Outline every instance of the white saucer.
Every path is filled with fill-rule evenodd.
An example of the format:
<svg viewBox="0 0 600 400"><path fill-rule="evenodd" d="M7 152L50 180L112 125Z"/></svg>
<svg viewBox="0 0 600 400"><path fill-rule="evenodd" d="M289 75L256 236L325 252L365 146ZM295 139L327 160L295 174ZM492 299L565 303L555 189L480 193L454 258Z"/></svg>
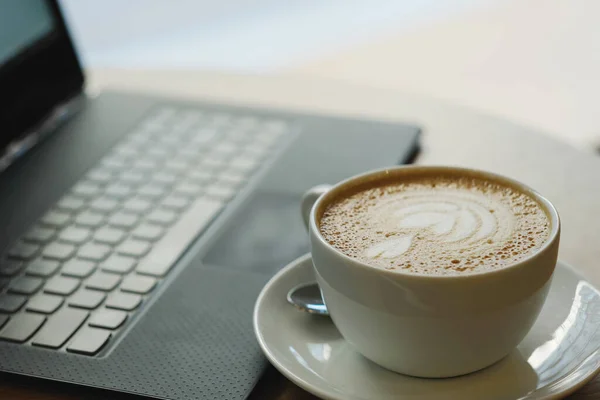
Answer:
<svg viewBox="0 0 600 400"><path fill-rule="evenodd" d="M376 399L420 400L445 399L475 400L488 399L554 399L561 398L573 392L593 378L600 369L600 293L568 266L559 262L547 300L539 318L529 334L514 352L498 363L484 370L458 378L438 379L422 379L405 376L388 371L369 361L351 349L343 339L329 318L310 315L298 310L286 302L286 294L294 285L315 280L310 255L305 255L286 266L264 287L256 303L254 314L254 329L262 350L277 369L296 384L317 396L327 399L353 400Z"/></svg>

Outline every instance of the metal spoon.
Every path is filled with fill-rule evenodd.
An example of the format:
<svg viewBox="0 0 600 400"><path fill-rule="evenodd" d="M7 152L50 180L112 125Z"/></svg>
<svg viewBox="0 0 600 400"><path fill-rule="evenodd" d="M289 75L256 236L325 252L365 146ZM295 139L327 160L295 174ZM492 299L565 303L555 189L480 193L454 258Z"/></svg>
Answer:
<svg viewBox="0 0 600 400"><path fill-rule="evenodd" d="M330 316L322 297L319 287L317 283L304 283L292 288L287 295L287 301L302 311L312 314L326 316Z"/></svg>

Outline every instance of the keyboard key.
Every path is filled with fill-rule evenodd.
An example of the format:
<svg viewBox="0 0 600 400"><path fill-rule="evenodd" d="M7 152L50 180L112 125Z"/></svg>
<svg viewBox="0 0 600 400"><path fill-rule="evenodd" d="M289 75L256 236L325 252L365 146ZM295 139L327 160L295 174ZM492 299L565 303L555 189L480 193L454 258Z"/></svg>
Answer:
<svg viewBox="0 0 600 400"><path fill-rule="evenodd" d="M176 149L180 148L189 142L189 138L193 135L193 130L197 128L196 124L190 120L187 120L180 114L177 119L173 124L168 133L158 136L158 139L173 138L175 142Z"/></svg>
<svg viewBox="0 0 600 400"><path fill-rule="evenodd" d="M0 329L7 323L10 318L8 315L4 315L0 314Z"/></svg>
<svg viewBox="0 0 600 400"><path fill-rule="evenodd" d="M261 131L256 133L255 137L254 138L255 143L268 147L272 147L278 140L280 136L279 134L263 130Z"/></svg>
<svg viewBox="0 0 600 400"><path fill-rule="evenodd" d="M281 136L285 132L286 128L283 124L276 127L274 123L269 123L264 126L260 130L256 135L257 142L262 143L270 144L276 142Z"/></svg>
<svg viewBox="0 0 600 400"><path fill-rule="evenodd" d="M138 146L139 148L143 148L151 143L152 136L157 132L153 129L147 129L143 127L137 127L132 131L124 138L124 142L134 146Z"/></svg>
<svg viewBox="0 0 600 400"><path fill-rule="evenodd" d="M176 114L179 116L180 120L184 120L189 123L187 124L190 126L200 123L202 120L204 113L200 111L196 110L188 109L190 110L181 110Z"/></svg>
<svg viewBox="0 0 600 400"><path fill-rule="evenodd" d="M194 136L194 132L197 127L192 127L189 129L187 129L175 136L179 142L175 148L174 158L193 158L197 157L199 152L205 150L206 146L202 146L197 144L192 143L191 141Z"/></svg>
<svg viewBox="0 0 600 400"><path fill-rule="evenodd" d="M110 225L126 229L130 229L134 227L138 222L140 218L136 215L131 213L121 212L117 212L110 217L108 221Z"/></svg>
<svg viewBox="0 0 600 400"><path fill-rule="evenodd" d="M159 225L169 225L173 223L178 218L178 214L172 211L168 210L156 209L146 216L146 221L152 223Z"/></svg>
<svg viewBox="0 0 600 400"><path fill-rule="evenodd" d="M134 257L141 257L149 251L151 246L150 242L139 240L132 239L128 239L117 247L116 251L123 255Z"/></svg>
<svg viewBox="0 0 600 400"><path fill-rule="evenodd" d="M100 261L105 259L109 255L111 251L110 247L102 244L88 243L79 249L78 253L78 257L84 259L95 261Z"/></svg>
<svg viewBox="0 0 600 400"><path fill-rule="evenodd" d="M172 121L175 116L179 114L179 110L173 107L163 106L155 111L151 116L147 118L147 123L150 125L157 125L161 127L165 126L168 122Z"/></svg>
<svg viewBox="0 0 600 400"><path fill-rule="evenodd" d="M161 204L163 208L171 209L179 212L187 207L191 200L189 198L172 194L164 198Z"/></svg>
<svg viewBox="0 0 600 400"><path fill-rule="evenodd" d="M85 205L85 201L81 198L73 196L67 195L60 200L57 204L57 208L67 212L75 212L81 209Z"/></svg>
<svg viewBox="0 0 600 400"><path fill-rule="evenodd" d="M124 278L121 284L120 288L122 291L140 294L146 294L150 292L155 286L157 282L156 279L151 277L138 275L129 275Z"/></svg>
<svg viewBox="0 0 600 400"><path fill-rule="evenodd" d="M136 130L136 135L142 136L143 135L146 139L146 144L148 144L152 147L154 147L156 139L162 136L166 133L169 132L172 127L172 123L170 123L168 127L166 126L153 124L145 122L139 126Z"/></svg>
<svg viewBox="0 0 600 400"><path fill-rule="evenodd" d="M120 310L127 311L133 311L140 305L142 301L142 297L136 294L133 294L118 292L110 294L105 304L107 308Z"/></svg>
<svg viewBox="0 0 600 400"><path fill-rule="evenodd" d="M202 161L201 166L209 170L220 170L225 168L228 166L229 162L228 160L222 157L212 156L206 156Z"/></svg>
<svg viewBox="0 0 600 400"><path fill-rule="evenodd" d="M115 245L119 243L125 238L126 234L124 230L117 228L103 227L95 232L94 236L94 240L98 242L110 245Z"/></svg>
<svg viewBox="0 0 600 400"><path fill-rule="evenodd" d="M103 309L93 314L89 321L89 325L95 327L113 330L118 328L124 323L127 318L127 313L120 311L107 309Z"/></svg>
<svg viewBox="0 0 600 400"><path fill-rule="evenodd" d="M199 169L195 169L197 170L193 170L188 173L188 178L193 181L197 183L202 184L212 181L215 177L215 174L207 170Z"/></svg>
<svg viewBox="0 0 600 400"><path fill-rule="evenodd" d="M133 164L133 168L137 169L138 170L145 170L152 171L158 169L158 163L154 160L150 158L143 158L141 159L137 159Z"/></svg>
<svg viewBox="0 0 600 400"><path fill-rule="evenodd" d="M56 234L56 230L51 228L47 227L36 226L30 230L23 236L23 240L30 242L41 243L45 243L53 239Z"/></svg>
<svg viewBox="0 0 600 400"><path fill-rule="evenodd" d="M7 255L12 258L24 260L28 260L32 258L36 255L40 248L38 245L29 243L20 242L16 242L8 252Z"/></svg>
<svg viewBox="0 0 600 400"><path fill-rule="evenodd" d="M218 183L208 186L205 193L209 197L224 200L226 201L232 198L236 193L236 189L228 185L225 185Z"/></svg>
<svg viewBox="0 0 600 400"><path fill-rule="evenodd" d="M206 116L205 121L205 125L209 126L213 129L218 129L217 132L222 132L223 130L230 129L235 126L237 119L232 115L220 112L214 112Z"/></svg>
<svg viewBox="0 0 600 400"><path fill-rule="evenodd" d="M203 148L199 146L187 146L186 144L186 147L179 148L176 153L175 157L178 158L182 159L186 159L193 163L195 160L199 158Z"/></svg>
<svg viewBox="0 0 600 400"><path fill-rule="evenodd" d="M253 141L257 131L253 130L236 127L227 132L226 140L233 142L240 147L244 149L247 144L255 142Z"/></svg>
<svg viewBox="0 0 600 400"><path fill-rule="evenodd" d="M133 258L114 254L100 264L101 268L105 271L110 272L121 274L125 274L132 270L136 263L136 260Z"/></svg>
<svg viewBox="0 0 600 400"><path fill-rule="evenodd" d="M90 202L90 208L97 212L102 213L109 213L117 209L119 205L118 201L108 197L101 197L94 200Z"/></svg>
<svg viewBox="0 0 600 400"><path fill-rule="evenodd" d="M159 139L166 139L171 138L175 139L175 146L180 145L185 142L187 138L190 134L190 129L194 128L194 122L187 120L180 114L176 121L174 121L170 134L159 136Z"/></svg>
<svg viewBox="0 0 600 400"><path fill-rule="evenodd" d="M158 146L166 151L171 151L177 149L181 142L181 138L178 132L174 129L167 134L159 137L157 139L159 142Z"/></svg>
<svg viewBox="0 0 600 400"><path fill-rule="evenodd" d="M147 184L142 186L138 189L137 194L143 197L151 199L156 199L161 197L165 195L166 191L165 187L154 184Z"/></svg>
<svg viewBox="0 0 600 400"><path fill-rule="evenodd" d="M127 167L128 166L128 162L126 158L122 156L115 154L110 154L102 160L102 166L108 169L117 170L121 170Z"/></svg>
<svg viewBox="0 0 600 400"><path fill-rule="evenodd" d="M243 173L247 173L255 169L259 165L259 161L258 159L245 156L238 156L231 160L230 164L230 168L237 170Z"/></svg>
<svg viewBox="0 0 600 400"><path fill-rule="evenodd" d="M68 261L62 266L61 273L63 275L78 278L84 278L88 276L95 270L96 266L95 262L79 259L73 259Z"/></svg>
<svg viewBox="0 0 600 400"><path fill-rule="evenodd" d="M113 153L126 159L137 158L139 154L138 146L128 143L125 142L120 144L116 147L113 149Z"/></svg>
<svg viewBox="0 0 600 400"><path fill-rule="evenodd" d="M94 212L88 211L84 211L78 215L75 219L75 223L81 226L87 226L85 227L95 228L103 224L105 218L104 215Z"/></svg>
<svg viewBox="0 0 600 400"><path fill-rule="evenodd" d="M119 178L122 182L134 185L137 185L145 182L146 178L143 173L136 171L132 170L130 171L126 171L121 174Z"/></svg>
<svg viewBox="0 0 600 400"><path fill-rule="evenodd" d="M52 314L63 304L64 300L62 297L58 296L43 294L38 294L29 300L26 307L27 311L45 314Z"/></svg>
<svg viewBox="0 0 600 400"><path fill-rule="evenodd" d="M174 193L177 195L192 197L198 196L202 191L202 186L191 182L182 182L173 189Z"/></svg>
<svg viewBox="0 0 600 400"><path fill-rule="evenodd" d="M45 247L42 253L43 257L57 260L62 261L69 259L74 254L76 249L75 246L69 244L65 244L54 242Z"/></svg>
<svg viewBox="0 0 600 400"><path fill-rule="evenodd" d="M130 196L133 191L132 187L130 186L118 183L108 185L105 189L105 195L118 199L122 199Z"/></svg>
<svg viewBox="0 0 600 400"><path fill-rule="evenodd" d="M232 126L236 127L249 129L254 128L258 125L260 124L260 120L257 118L253 116L247 115L236 115L232 122Z"/></svg>
<svg viewBox="0 0 600 400"><path fill-rule="evenodd" d="M100 184L105 184L113 180L113 175L110 170L99 167L91 171L88 175L88 179Z"/></svg>
<svg viewBox="0 0 600 400"><path fill-rule="evenodd" d="M231 125L234 121L234 119L231 115L223 113L215 113L210 116L210 124L213 126L217 127L222 127Z"/></svg>
<svg viewBox="0 0 600 400"><path fill-rule="evenodd" d="M171 173L165 172L158 172L153 175L151 179L156 182L160 184L166 185L170 185L174 183L178 180L176 175Z"/></svg>
<svg viewBox="0 0 600 400"><path fill-rule="evenodd" d="M144 146L149 144L154 134L163 132L158 127L154 127L150 128L143 126L138 126L130 133L125 137L125 141L133 145L140 146Z"/></svg>
<svg viewBox="0 0 600 400"><path fill-rule="evenodd" d="M155 244L151 250L138 265L136 270L142 274L160 277L164 276L170 269L189 245L206 226L213 220L223 207L223 202L216 200L205 198L200 198L194 202L191 206L163 237Z"/></svg>
<svg viewBox="0 0 600 400"><path fill-rule="evenodd" d="M64 226L71 220L70 214L60 211L49 211L45 216L41 218L40 222L46 225L59 228Z"/></svg>
<svg viewBox="0 0 600 400"><path fill-rule="evenodd" d="M63 308L48 319L47 323L42 327L32 340L32 345L56 349L61 347L75 332L85 321L90 314L86 311L69 308Z"/></svg>
<svg viewBox="0 0 600 400"><path fill-rule="evenodd" d="M12 317L0 333L0 339L8 341L22 343L28 340L42 325L46 321L46 317L40 315L25 313L27 314L20 314Z"/></svg>
<svg viewBox="0 0 600 400"><path fill-rule="evenodd" d="M60 240L71 243L75 244L79 244L83 243L88 240L91 234L91 230L87 228L83 227L69 226L61 232L58 236Z"/></svg>
<svg viewBox="0 0 600 400"><path fill-rule="evenodd" d="M54 294L63 296L67 296L71 294L78 288L80 283L79 280L74 278L61 276L55 276L49 280L46 284L44 288L44 293Z"/></svg>
<svg viewBox="0 0 600 400"><path fill-rule="evenodd" d="M180 129L184 130L188 130L192 128L192 127L200 122L202 117L200 113L193 111L182 112L178 113L178 119L176 126Z"/></svg>
<svg viewBox="0 0 600 400"><path fill-rule="evenodd" d="M244 116L237 119L236 124L241 127L248 129L252 129L255 128L260 125L260 121L258 118L251 116Z"/></svg>
<svg viewBox="0 0 600 400"><path fill-rule="evenodd" d="M268 120L264 125L264 131L265 131L275 136L280 136L288 130L288 125L285 121L279 120Z"/></svg>
<svg viewBox="0 0 600 400"><path fill-rule="evenodd" d="M179 123L183 121L177 121L173 126L169 127L169 130L165 134L157 136L156 138L158 142L157 145L161 147L172 147L176 150L182 146L187 140L185 139L189 136L188 127Z"/></svg>
<svg viewBox="0 0 600 400"><path fill-rule="evenodd" d="M155 129L148 129L144 127L138 127L128 135L125 140L129 143L141 146L142 145L146 145L149 141L154 133L156 132Z"/></svg>
<svg viewBox="0 0 600 400"><path fill-rule="evenodd" d="M187 162L183 160L179 159L180 160L171 160L167 161L164 165L164 168L173 173L180 173L186 171L190 166L190 162Z"/></svg>
<svg viewBox="0 0 600 400"><path fill-rule="evenodd" d="M150 210L152 203L142 198L133 198L126 201L123 205L123 209L135 213L144 213Z"/></svg>
<svg viewBox="0 0 600 400"><path fill-rule="evenodd" d="M101 187L96 184L89 182L83 182L78 184L72 189L72 193L82 197L89 198L98 196L101 192Z"/></svg>
<svg viewBox="0 0 600 400"><path fill-rule="evenodd" d="M20 272L24 265L23 262L16 260L3 260L0 264L0 276L12 276Z"/></svg>
<svg viewBox="0 0 600 400"><path fill-rule="evenodd" d="M170 154L170 150L164 147L152 147L147 150L146 155L154 158L158 160L164 159L167 158Z"/></svg>
<svg viewBox="0 0 600 400"><path fill-rule="evenodd" d="M238 171L232 170L227 170L218 175L218 182L227 186L234 187L238 187L242 185L248 179L245 174Z"/></svg>
<svg viewBox="0 0 600 400"><path fill-rule="evenodd" d="M239 150L238 146L234 145L233 143L225 142L221 142L216 145L212 148L212 152L216 153L218 156L225 157L229 157L238 152Z"/></svg>
<svg viewBox="0 0 600 400"><path fill-rule="evenodd" d="M265 156L265 155L268 151L268 146L267 146L263 144L253 143L249 143L244 146L244 150L243 153L252 157L259 158L259 159Z"/></svg>
<svg viewBox="0 0 600 400"><path fill-rule="evenodd" d="M8 288L9 292L12 293L27 295L30 295L38 291L44 282L42 278L22 276L11 281Z"/></svg>
<svg viewBox="0 0 600 400"><path fill-rule="evenodd" d="M197 144L204 145L211 142L216 139L217 135L216 129L212 128L202 128L195 131L191 138L191 142Z"/></svg>
<svg viewBox="0 0 600 400"><path fill-rule="evenodd" d="M153 144L152 140L154 135L158 133L162 133L159 128L155 127L151 129L143 126L139 126L130 133L125 137L125 142L135 146L142 147L151 144Z"/></svg>
<svg viewBox="0 0 600 400"><path fill-rule="evenodd" d="M119 283L121 279L118 275L100 272L97 272L89 278L87 280L85 283L85 287L89 289L104 291L108 292L116 288Z"/></svg>
<svg viewBox="0 0 600 400"><path fill-rule="evenodd" d="M66 349L69 352L92 356L98 353L108 342L112 335L109 331L85 327L79 331Z"/></svg>
<svg viewBox="0 0 600 400"><path fill-rule="evenodd" d="M103 302L106 297L105 293L97 291L84 289L80 289L80 290L70 297L68 301L69 306L74 307L91 310L96 309Z"/></svg>
<svg viewBox="0 0 600 400"><path fill-rule="evenodd" d="M9 313L13 313L17 311L24 305L27 300L27 297L19 295L7 294L2 294L0 297L0 312Z"/></svg>
<svg viewBox="0 0 600 400"><path fill-rule="evenodd" d="M164 232L164 228L157 225L150 224L144 223L135 228L131 233L134 238L139 239L151 241L156 241L162 236Z"/></svg>
<svg viewBox="0 0 600 400"><path fill-rule="evenodd" d="M36 259L30 263L27 267L26 272L27 275L37 276L46 278L52 275L57 271L60 266L60 263L56 261L44 259Z"/></svg>

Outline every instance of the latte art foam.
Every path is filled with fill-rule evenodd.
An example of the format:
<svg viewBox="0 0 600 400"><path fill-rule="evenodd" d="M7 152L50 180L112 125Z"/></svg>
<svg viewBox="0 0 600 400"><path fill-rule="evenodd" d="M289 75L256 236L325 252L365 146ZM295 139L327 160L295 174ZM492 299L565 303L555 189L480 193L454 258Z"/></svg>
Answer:
<svg viewBox="0 0 600 400"><path fill-rule="evenodd" d="M482 179L450 177L435 177L400 183L388 183L363 190L333 202L324 212L320 221L320 230L327 241L344 253L373 266L431 274L453 274L502 268L528 256L541 247L549 236L550 224L547 216L539 204L531 197L515 189Z"/></svg>

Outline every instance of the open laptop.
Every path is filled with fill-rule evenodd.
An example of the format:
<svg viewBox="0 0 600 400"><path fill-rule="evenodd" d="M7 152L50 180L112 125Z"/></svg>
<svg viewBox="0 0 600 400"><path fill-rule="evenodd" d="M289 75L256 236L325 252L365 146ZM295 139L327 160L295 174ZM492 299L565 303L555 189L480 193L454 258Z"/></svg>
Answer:
<svg viewBox="0 0 600 400"><path fill-rule="evenodd" d="M365 170L409 161L417 150L418 128L407 125L205 103L182 102L126 93L105 93L91 100L84 95L84 77L56 1L22 0L0 2L0 168L0 371L159 398L186 399L242 399L251 391L267 364L254 339L250 316L260 288L276 270L309 250L298 203L303 192L314 184L331 183Z"/></svg>

